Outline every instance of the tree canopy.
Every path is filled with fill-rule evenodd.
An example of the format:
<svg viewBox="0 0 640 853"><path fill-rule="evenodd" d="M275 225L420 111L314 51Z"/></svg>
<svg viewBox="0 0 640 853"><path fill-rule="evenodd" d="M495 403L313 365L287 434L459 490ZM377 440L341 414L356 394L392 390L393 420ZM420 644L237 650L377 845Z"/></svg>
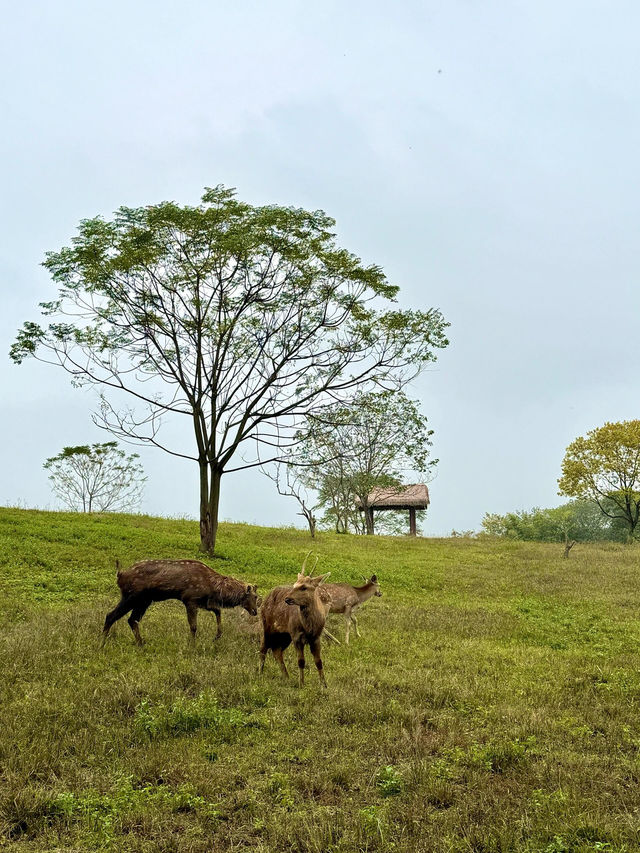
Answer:
<svg viewBox="0 0 640 853"><path fill-rule="evenodd" d="M110 222L101 217L83 220L70 246L48 254L44 263L58 289L57 298L41 304L46 323L25 322L10 353L17 364L30 356L63 367L76 385L93 384L103 392L96 422L117 436L149 444L198 463L200 479L200 527L202 548L215 550L221 475L280 457L305 419L334 402L344 406L357 391L374 387L397 388L435 359L436 350L446 346L446 324L439 310L401 310L393 304L398 291L378 266L369 265L336 244L332 219L322 212L271 205L256 207L236 199L234 191L220 186L206 191L199 206L181 206L171 201L139 208L121 207ZM159 433L163 416L185 417L193 429L193 444L170 446Z"/></svg>
<svg viewBox="0 0 640 853"><path fill-rule="evenodd" d="M562 475L558 482L560 494L594 502L608 518L621 520L626 525L629 537L633 537L640 518L640 419L614 423L608 422L603 426L588 432L586 436L575 439L567 448L562 464Z"/></svg>

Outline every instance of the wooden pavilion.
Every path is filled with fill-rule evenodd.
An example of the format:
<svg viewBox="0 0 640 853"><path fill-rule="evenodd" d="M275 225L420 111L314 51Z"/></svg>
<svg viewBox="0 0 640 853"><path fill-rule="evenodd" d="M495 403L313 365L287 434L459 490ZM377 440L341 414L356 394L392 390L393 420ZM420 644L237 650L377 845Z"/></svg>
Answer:
<svg viewBox="0 0 640 853"><path fill-rule="evenodd" d="M395 487L382 487L373 489L367 499L368 507L364 507L360 499L356 498L356 506L360 511L369 512L369 523L368 527L373 534L374 528L374 511L409 510L409 535L416 536L417 531L416 524L416 510L427 510L430 502L428 489L425 483Z"/></svg>

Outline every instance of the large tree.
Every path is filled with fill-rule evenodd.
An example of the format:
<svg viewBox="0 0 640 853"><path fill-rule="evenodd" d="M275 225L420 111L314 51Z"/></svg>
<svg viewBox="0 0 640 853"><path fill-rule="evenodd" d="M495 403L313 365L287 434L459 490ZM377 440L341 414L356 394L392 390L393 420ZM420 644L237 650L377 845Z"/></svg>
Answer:
<svg viewBox="0 0 640 853"><path fill-rule="evenodd" d="M368 534L373 534L373 516L369 498L372 491L380 487L399 487L405 474L410 471L425 476L439 461L430 458L432 430L428 429L426 417L420 412L418 404L400 391L359 392L349 404L336 403L309 417L306 430L300 434L301 440L293 461L304 467L308 483L313 483L319 494L319 504L325 508L339 531L345 531L351 527L359 532L361 528ZM363 509L364 525L359 520L356 499Z"/></svg>
<svg viewBox="0 0 640 853"><path fill-rule="evenodd" d="M640 518L640 419L607 424L587 433L586 437L578 437L567 448L562 465L562 475L558 482L560 494L582 499L593 501L607 518L619 520L626 525L629 538L633 537Z"/></svg>
<svg viewBox="0 0 640 853"><path fill-rule="evenodd" d="M364 266L357 257L336 245L332 229L335 222L322 212L274 206L255 207L237 200L232 189L207 189L199 206L180 206L171 202L138 208L119 208L111 222L99 217L82 221L71 245L47 255L44 263L58 288L57 298L41 305L48 325L27 321L19 332L10 356L18 363L30 356L62 366L71 374L74 384L93 384L104 391L96 422L123 439L152 444L178 456L194 460L199 468L201 545L205 551L214 552L222 475L278 458L304 419L330 400L347 400L354 390L376 383L387 388L397 387L435 358L435 350L446 345L445 322L439 310L402 311L391 305L397 292L378 266ZM181 415L192 424L194 443L190 446L169 446L158 432L162 415ZM123 409L120 391L134 404Z"/></svg>

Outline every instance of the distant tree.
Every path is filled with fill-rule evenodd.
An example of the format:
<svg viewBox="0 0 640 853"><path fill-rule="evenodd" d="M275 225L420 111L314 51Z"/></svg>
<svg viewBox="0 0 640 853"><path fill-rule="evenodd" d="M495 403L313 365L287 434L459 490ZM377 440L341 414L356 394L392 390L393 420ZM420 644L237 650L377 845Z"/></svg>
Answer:
<svg viewBox="0 0 640 853"><path fill-rule="evenodd" d="M429 459L432 431L428 429L426 417L420 413L417 403L401 392L382 391L358 394L349 406L337 402L309 418L307 428L299 437L298 461L306 466L308 480L313 481L319 494L319 505L325 509L327 517L335 522L336 531L345 532L352 527L357 532L373 533L373 521L369 495L376 487L400 487L403 474L409 470L423 476L429 473L438 461ZM357 498L364 510L361 517L355 506Z"/></svg>
<svg viewBox="0 0 640 853"><path fill-rule="evenodd" d="M91 512L126 511L139 508L145 478L137 453L128 455L114 442L71 447L66 447L56 456L46 460L43 467L50 472L49 477L54 492L67 508L74 511Z"/></svg>
<svg viewBox="0 0 640 853"><path fill-rule="evenodd" d="M640 517L640 419L615 423L608 423L587 433L586 437L579 437L568 446L562 465L562 475L558 482L560 494L591 501L596 504L604 515L613 520L620 520L626 527L629 539L634 536Z"/></svg>
<svg viewBox="0 0 640 853"><path fill-rule="evenodd" d="M283 463L275 464L274 469L262 468L263 473L275 483L278 493L282 496L295 498L300 507L298 514L304 517L309 528L311 538L315 538L317 520L314 511L315 507L313 498L310 494L303 469Z"/></svg>
<svg viewBox="0 0 640 853"><path fill-rule="evenodd" d="M95 421L118 437L152 445L197 463L199 470L201 548L213 553L217 534L221 476L278 459L306 418L333 400L347 401L357 392L373 385L396 389L434 360L436 349L446 346L446 324L439 311L403 311L390 304L398 292L378 266L364 266L359 259L334 243L333 220L321 212L274 206L255 207L237 200L232 190L219 187L205 191L200 207L182 206L169 202L137 208L121 207L110 222L99 217L82 221L70 246L48 254L44 263L59 289L57 298L41 305L49 325L25 322L10 352L15 363L31 356L66 369L75 385L92 384L143 409L121 408L105 395ZM163 415L182 415L192 427L194 442L190 448L161 444L158 431Z"/></svg>
<svg viewBox="0 0 640 853"><path fill-rule="evenodd" d="M324 525L334 528L336 532L342 534L347 533L351 530L358 533L363 532L362 525L362 520L355 506L353 493L344 458L337 456L330 460L330 466L312 468L309 472L309 481L315 483L318 493L318 507L324 510L322 520ZM306 450L303 444L302 451Z"/></svg>
<svg viewBox="0 0 640 853"><path fill-rule="evenodd" d="M485 535L496 537L504 537L508 535L508 528L506 520L506 516L503 516L497 513L485 513L481 523L482 531Z"/></svg>

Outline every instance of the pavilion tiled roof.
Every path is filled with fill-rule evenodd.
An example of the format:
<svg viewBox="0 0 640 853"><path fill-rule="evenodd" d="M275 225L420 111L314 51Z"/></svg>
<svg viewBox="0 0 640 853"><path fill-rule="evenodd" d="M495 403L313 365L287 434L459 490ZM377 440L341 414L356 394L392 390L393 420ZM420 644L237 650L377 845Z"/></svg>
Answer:
<svg viewBox="0 0 640 853"><path fill-rule="evenodd" d="M378 509L401 509L405 508L426 509L430 502L428 489L425 484L415 484L397 487L382 487L373 489L368 498L369 505ZM356 498L356 506L361 507L363 502Z"/></svg>

